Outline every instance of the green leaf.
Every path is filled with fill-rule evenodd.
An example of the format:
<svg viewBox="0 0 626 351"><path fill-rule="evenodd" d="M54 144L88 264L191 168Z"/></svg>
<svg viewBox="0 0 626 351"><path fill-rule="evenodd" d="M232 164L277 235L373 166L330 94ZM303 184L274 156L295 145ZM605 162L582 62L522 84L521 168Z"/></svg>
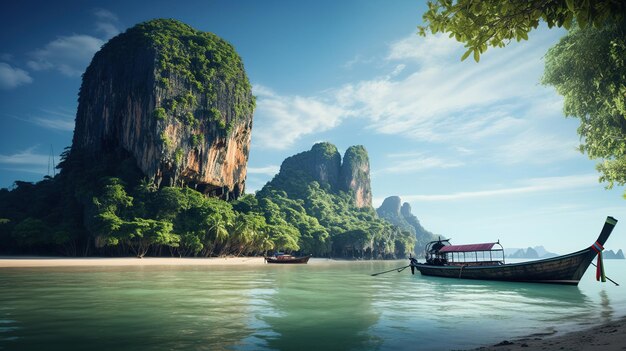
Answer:
<svg viewBox="0 0 626 351"><path fill-rule="evenodd" d="M463 55L462 54L461 61L463 61L469 56L472 51L472 49L467 50Z"/></svg>
<svg viewBox="0 0 626 351"><path fill-rule="evenodd" d="M576 13L576 20L580 27L581 28L585 28L588 22L588 15L586 11L578 11L580 12Z"/></svg>
<svg viewBox="0 0 626 351"><path fill-rule="evenodd" d="M474 60L478 63L480 59L480 53L478 49L474 49L474 55L473 53Z"/></svg>
<svg viewBox="0 0 626 351"><path fill-rule="evenodd" d="M528 33L526 31L522 30L520 34L521 36L524 40L528 40Z"/></svg>
<svg viewBox="0 0 626 351"><path fill-rule="evenodd" d="M563 23L563 27L568 30L571 28L572 20L573 20L573 16L570 12L565 19Z"/></svg>

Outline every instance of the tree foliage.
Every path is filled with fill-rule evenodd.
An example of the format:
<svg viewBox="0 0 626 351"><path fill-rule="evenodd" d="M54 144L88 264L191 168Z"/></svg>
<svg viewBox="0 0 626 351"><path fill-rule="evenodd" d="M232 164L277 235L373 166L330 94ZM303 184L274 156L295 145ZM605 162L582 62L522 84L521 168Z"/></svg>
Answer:
<svg viewBox="0 0 626 351"><path fill-rule="evenodd" d="M578 118L581 122L578 131L581 138L580 150L593 159L602 159L597 168L601 175L600 180L608 183L608 188L626 183L626 70L624 61L626 56L626 2L615 0L551 0L511 1L436 0L428 2L428 10L423 14L424 25L419 27L420 35L426 35L427 31L446 33L464 43L467 49L461 59L467 58L472 52L476 61L489 46L502 47L512 40L527 40L527 33L536 28L542 20L550 27L563 27L569 30L567 35L547 53L543 84L552 85L564 98L564 112L566 116Z"/></svg>
<svg viewBox="0 0 626 351"><path fill-rule="evenodd" d="M465 43L466 51L462 57L462 61L471 54L477 63L480 59L480 55L486 51L488 47L503 47L513 40L527 40L529 31L538 28L540 21L545 21L549 27L562 27L569 29L575 22L582 28L590 27L601 28L607 23L623 20L626 9L626 2L615 0L518 0L511 1L491 0L436 0L428 2L428 9L423 15L424 25L418 27L420 35L425 35L429 31L433 33L448 33L458 41Z"/></svg>
<svg viewBox="0 0 626 351"><path fill-rule="evenodd" d="M283 167L277 176L256 194L260 207L264 212L269 223L282 223L296 227L300 233L300 244L308 252L318 255L328 255L336 257L361 258L381 258L404 257L413 251L415 243L415 236L396 227L378 217L372 207L357 208L355 204L354 194L335 189L327 182L313 180L311 174L298 168Z"/></svg>
<svg viewBox="0 0 626 351"><path fill-rule="evenodd" d="M608 25L600 29L592 28L572 30L547 52L543 83L554 86L559 94L564 97L564 115L578 118L580 122L578 132L581 137L580 151L587 153L590 158L605 160L596 167L601 174L601 181L607 181L610 188L615 184L626 185L626 23L622 22L618 24Z"/></svg>
<svg viewBox="0 0 626 351"><path fill-rule="evenodd" d="M413 251L415 236L396 227L378 217L372 207L356 208L354 194L335 189L326 181L316 181L299 167L285 167L285 172L275 178L255 195L245 195L232 203L209 197L191 188L169 187L157 188L151 180L143 178L131 156L119 150L114 153L103 155L97 167L84 167L82 155L78 154L70 159L63 157L61 174L35 184L17 181L14 190L0 189L0 249L7 253L60 253L68 255L91 254L118 256L170 255L183 256L263 255L273 251L353 258L385 258L404 257ZM330 162L334 162L336 148L328 146L324 154Z"/></svg>

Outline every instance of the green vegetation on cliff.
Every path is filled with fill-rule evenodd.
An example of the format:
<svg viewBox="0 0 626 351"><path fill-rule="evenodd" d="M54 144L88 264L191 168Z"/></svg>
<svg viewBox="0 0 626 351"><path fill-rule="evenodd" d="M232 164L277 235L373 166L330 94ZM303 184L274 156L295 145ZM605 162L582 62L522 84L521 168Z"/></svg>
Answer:
<svg viewBox="0 0 626 351"><path fill-rule="evenodd" d="M306 251L319 255L329 255L342 257L379 258L403 257L414 250L415 237L408 232L404 232L384 220L378 218L372 207L357 207L354 193L342 190L332 183L338 179L329 175L338 174L327 165L340 163L340 157L335 146L328 143L318 143L311 150L286 159L278 175L255 195L259 200L278 204L279 216L298 227L306 238ZM367 157L363 147L350 147L349 157ZM319 223L321 228L304 226L300 223ZM293 221L296 212L297 220Z"/></svg>
<svg viewBox="0 0 626 351"><path fill-rule="evenodd" d="M194 128L196 116L210 122L220 122L221 129L229 132L239 119L252 114L255 106L255 101L251 94L251 86L245 72L241 59L231 44L211 33L199 31L181 22L171 19L156 19L136 25L111 40L96 54L97 62L102 59L114 63L128 61L129 57L144 55L144 49L152 52L155 57L156 83L162 89L174 95L163 102L154 116L163 120L167 114ZM236 97L232 113L221 113L217 94L225 89ZM204 100L203 106L199 106L199 98ZM181 79L185 82L182 86L176 81Z"/></svg>
<svg viewBox="0 0 626 351"><path fill-rule="evenodd" d="M131 156L120 150L106 156L107 160L99 168L84 168L82 157L65 158L61 164L62 172L54 178L48 178L37 183L17 182L12 191L0 189L0 250L4 253L83 255L165 255L180 256L257 255L275 249L294 251L299 249L296 229L271 217L272 207L267 204L261 208L266 214L249 211L257 201L249 195L234 203L208 197L190 188L166 187L158 188L144 178Z"/></svg>
<svg viewBox="0 0 626 351"><path fill-rule="evenodd" d="M416 238L415 249L415 255L423 258L425 245L430 241L437 240L437 236L426 230L421 224L416 216L412 214L410 203L402 203L400 197L396 196L390 196L385 199L381 205L376 211L380 218L384 219L401 229L401 230L410 232Z"/></svg>
<svg viewBox="0 0 626 351"><path fill-rule="evenodd" d="M175 20L157 19L135 25L108 41L94 56L83 76L80 92L71 154L85 152L93 154L93 163L100 163L99 155L121 147L133 156L144 175L160 186L174 186L187 185L202 192L225 198L237 198L245 189L245 172L249 151L254 106L255 102L242 60L231 45L212 33L202 32Z"/></svg>
<svg viewBox="0 0 626 351"><path fill-rule="evenodd" d="M60 174L35 184L17 181L14 190L0 189L0 246L3 253L86 255L160 255L185 256L256 255L275 250L345 258L386 258L403 257L412 252L415 244L415 234L402 230L379 218L372 207L356 208L354 194L332 188L329 182L318 178L323 165L337 161L337 149L331 144L317 144L313 149L285 160L279 174L255 195L245 195L232 203L208 197L190 188L168 187L158 188L142 176L133 158L121 149L107 155L100 167L84 168L87 156L74 155L70 160L64 153Z"/></svg>

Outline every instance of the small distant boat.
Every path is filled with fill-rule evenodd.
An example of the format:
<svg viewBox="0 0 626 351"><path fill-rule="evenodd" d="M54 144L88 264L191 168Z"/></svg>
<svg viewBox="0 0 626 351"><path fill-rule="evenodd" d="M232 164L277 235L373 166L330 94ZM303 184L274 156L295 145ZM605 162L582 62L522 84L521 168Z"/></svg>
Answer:
<svg viewBox="0 0 626 351"><path fill-rule="evenodd" d="M418 263L415 258L410 258L410 265L413 275L417 269L422 275L455 278L489 280L577 285L594 258L599 255L597 279L604 278L601 257L601 252L605 243L617 222L615 218L608 216L602 230L596 242L589 247L573 253L551 258L519 263L506 264L504 260L504 251L499 242L468 245L450 245L449 240L439 240L431 242L425 246L426 263Z"/></svg>
<svg viewBox="0 0 626 351"><path fill-rule="evenodd" d="M297 257L293 256L289 254L278 253L273 256L265 257L265 261L268 263L279 264L305 264L308 262L312 255Z"/></svg>

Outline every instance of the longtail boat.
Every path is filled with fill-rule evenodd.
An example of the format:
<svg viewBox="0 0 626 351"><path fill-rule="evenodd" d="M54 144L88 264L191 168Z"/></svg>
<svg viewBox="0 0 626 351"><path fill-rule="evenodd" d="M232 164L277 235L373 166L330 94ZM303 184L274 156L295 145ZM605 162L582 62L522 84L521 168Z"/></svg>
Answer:
<svg viewBox="0 0 626 351"><path fill-rule="evenodd" d="M439 240L428 243L425 248L426 262L421 264L414 258L410 258L410 265L413 275L417 269L423 276L435 276L452 278L526 282L577 285L594 258L598 256L596 279L605 281L604 268L602 262L602 254L603 246L618 221L609 215L606 220L597 241L589 247L573 253L556 257L519 263L504 263L504 251L499 242L468 245L450 245L449 240Z"/></svg>
<svg viewBox="0 0 626 351"><path fill-rule="evenodd" d="M288 254L284 254L280 253L273 256L265 257L265 261L268 263L279 264L306 264L311 257L311 255L298 257L293 256Z"/></svg>

